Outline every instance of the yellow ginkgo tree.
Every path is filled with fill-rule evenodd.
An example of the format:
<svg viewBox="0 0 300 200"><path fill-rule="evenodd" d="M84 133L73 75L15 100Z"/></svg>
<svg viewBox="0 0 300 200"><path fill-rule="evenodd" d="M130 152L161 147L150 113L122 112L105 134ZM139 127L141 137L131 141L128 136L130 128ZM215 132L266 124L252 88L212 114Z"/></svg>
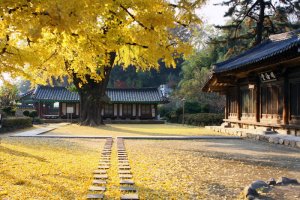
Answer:
<svg viewBox="0 0 300 200"><path fill-rule="evenodd" d="M107 100L105 93L111 70L114 66L119 65L126 67L133 65L139 70L148 70L152 68L159 69L158 60L163 61L169 67L175 67L175 61L178 57L189 54L192 49L191 42L193 29L202 23L194 12L203 4L203 0L66 0L0 0L0 73L7 72L13 77L22 76L39 84L46 84L54 78L59 79L66 77L76 86L80 95L81 105L81 124L92 126L102 124L101 112L103 103ZM184 32L186 37L182 38L179 30Z"/></svg>

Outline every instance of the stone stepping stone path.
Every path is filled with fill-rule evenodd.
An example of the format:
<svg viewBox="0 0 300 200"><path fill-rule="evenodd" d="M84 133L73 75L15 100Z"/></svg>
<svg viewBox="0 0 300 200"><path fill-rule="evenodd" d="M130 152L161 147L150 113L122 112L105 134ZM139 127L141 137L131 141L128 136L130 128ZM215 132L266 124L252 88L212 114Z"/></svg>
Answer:
<svg viewBox="0 0 300 200"><path fill-rule="evenodd" d="M94 179L92 183L94 184L92 185L103 185L107 184L107 181L105 180Z"/></svg>
<svg viewBox="0 0 300 200"><path fill-rule="evenodd" d="M134 181L132 179L128 179L126 180L122 180L120 181L120 185L134 185Z"/></svg>
<svg viewBox="0 0 300 200"><path fill-rule="evenodd" d="M138 200L139 199L138 194L126 194L121 196L121 200Z"/></svg>
<svg viewBox="0 0 300 200"><path fill-rule="evenodd" d="M119 181L120 186L119 189L121 193L120 200L138 200L139 198L135 184L133 180L132 181L133 176L131 170L130 164L124 143L123 138L118 138L116 144L117 142L117 157L118 162L117 166L120 183ZM104 192L108 189L106 188L108 177L109 179L107 172L110 168L112 164L111 159L113 141L112 137L106 140L103 150L100 155L99 165L96 170L93 171L93 180L92 184L89 189L89 194L87 195L87 199L105 199Z"/></svg>
<svg viewBox="0 0 300 200"><path fill-rule="evenodd" d="M87 199L104 199L104 195L102 194L88 194L87 197Z"/></svg>
<svg viewBox="0 0 300 200"><path fill-rule="evenodd" d="M118 173L121 174L131 174L131 171L129 170L119 170Z"/></svg>
<svg viewBox="0 0 300 200"><path fill-rule="evenodd" d="M107 170L94 170L94 174L106 174L107 172Z"/></svg>
<svg viewBox="0 0 300 200"><path fill-rule="evenodd" d="M137 200L139 199L136 188L134 186L134 181L131 179L133 178L132 174L130 170L131 170L126 150L123 139L122 138L118 138L117 140L118 164L119 170L118 170L120 181L120 190L122 194L121 196L121 200Z"/></svg>
<svg viewBox="0 0 300 200"><path fill-rule="evenodd" d="M104 194L103 194L106 190L106 186L107 182L106 179L108 179L107 171L110 167L111 151L113 143L113 139L112 138L108 138L105 143L104 148L101 153L98 169L93 172L94 175L93 176L94 179L91 186L90 185L89 192L91 192L87 195L87 199L104 199Z"/></svg>
<svg viewBox="0 0 300 200"><path fill-rule="evenodd" d="M89 191L105 191L106 189L106 187L102 186L91 186L89 189Z"/></svg>
<svg viewBox="0 0 300 200"><path fill-rule="evenodd" d="M119 170L130 170L132 168L129 166L121 166L123 165L119 166Z"/></svg>
<svg viewBox="0 0 300 200"><path fill-rule="evenodd" d="M133 187L122 187L124 186L120 187L120 191L131 192L136 192L136 189Z"/></svg>

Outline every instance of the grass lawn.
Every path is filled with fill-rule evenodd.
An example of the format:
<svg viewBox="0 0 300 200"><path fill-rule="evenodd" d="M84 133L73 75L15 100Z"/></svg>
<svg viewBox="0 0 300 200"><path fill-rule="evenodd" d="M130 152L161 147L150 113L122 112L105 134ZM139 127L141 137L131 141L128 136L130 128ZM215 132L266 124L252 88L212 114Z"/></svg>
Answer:
<svg viewBox="0 0 300 200"><path fill-rule="evenodd" d="M96 169L99 158L99 153L104 144L104 140L74 140L56 139L10 138L4 137L0 145L0 199L84 199L91 182L93 169Z"/></svg>
<svg viewBox="0 0 300 200"><path fill-rule="evenodd" d="M180 135L184 136L199 135L220 135L223 133L218 133L211 130L206 129L202 127L190 126L185 126L174 124L148 124L150 125L144 124L108 124L104 126L96 127L85 127L74 124L70 125L64 126L47 133L47 134L56 135L60 134L69 135L88 135L111 136L143 136L147 135L156 136L163 136Z"/></svg>

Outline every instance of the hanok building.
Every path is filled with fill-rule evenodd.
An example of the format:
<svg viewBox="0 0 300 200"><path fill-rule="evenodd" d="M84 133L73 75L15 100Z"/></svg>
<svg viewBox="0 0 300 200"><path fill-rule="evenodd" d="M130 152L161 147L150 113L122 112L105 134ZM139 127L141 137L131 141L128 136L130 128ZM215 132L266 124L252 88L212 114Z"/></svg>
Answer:
<svg viewBox="0 0 300 200"><path fill-rule="evenodd" d="M211 92L218 92L226 95L225 121L231 127L259 129L259 127L268 128L280 132L296 135L300 135L300 40L299 35L300 31L295 31L271 36L265 41L259 45L237 56L223 62L215 64L212 75L204 87L202 91Z"/></svg>
<svg viewBox="0 0 300 200"><path fill-rule="evenodd" d="M157 88L129 89L117 89L107 88L106 93L110 100L110 102L104 105L102 112L103 119L125 119L129 120L136 119L157 119L158 117L157 105L166 102L166 99ZM77 92L72 92L63 87L38 86L36 89L24 95L20 98L20 101L24 107L27 102L33 102L33 105L38 112L39 117L44 118L70 118L72 114L72 119L80 117L80 98Z"/></svg>

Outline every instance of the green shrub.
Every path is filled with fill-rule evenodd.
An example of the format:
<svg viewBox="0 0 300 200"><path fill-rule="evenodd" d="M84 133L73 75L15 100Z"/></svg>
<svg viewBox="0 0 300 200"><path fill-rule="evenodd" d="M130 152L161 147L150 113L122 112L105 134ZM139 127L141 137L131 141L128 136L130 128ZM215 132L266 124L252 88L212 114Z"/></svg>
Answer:
<svg viewBox="0 0 300 200"><path fill-rule="evenodd" d="M193 101L189 101L185 102L185 113L189 113L192 114L204 112L203 110L202 112L202 107L203 107L199 102Z"/></svg>
<svg viewBox="0 0 300 200"><path fill-rule="evenodd" d="M31 127L32 125L32 119L28 117L12 117L10 118L6 118L2 119L2 128L0 128L0 132L12 131L13 130L22 128Z"/></svg>
<svg viewBox="0 0 300 200"><path fill-rule="evenodd" d="M44 120L40 118L34 118L34 121L33 119L34 124L43 124L44 122Z"/></svg>
<svg viewBox="0 0 300 200"><path fill-rule="evenodd" d="M37 111L32 111L31 113L30 111L29 117L32 117L33 119L38 116L38 115Z"/></svg>
<svg viewBox="0 0 300 200"><path fill-rule="evenodd" d="M28 110L25 110L23 113L24 116L29 117L30 113Z"/></svg>
<svg viewBox="0 0 300 200"><path fill-rule="evenodd" d="M195 114L185 114L184 119L184 124L187 124L197 126L202 126L215 125L219 125L223 122L224 114L208 113L199 113ZM178 118L176 115L171 115L168 121L172 123L182 123L182 116L181 114Z"/></svg>
<svg viewBox="0 0 300 200"><path fill-rule="evenodd" d="M15 116L16 111L13 107L9 106L2 108L2 111L8 116Z"/></svg>

